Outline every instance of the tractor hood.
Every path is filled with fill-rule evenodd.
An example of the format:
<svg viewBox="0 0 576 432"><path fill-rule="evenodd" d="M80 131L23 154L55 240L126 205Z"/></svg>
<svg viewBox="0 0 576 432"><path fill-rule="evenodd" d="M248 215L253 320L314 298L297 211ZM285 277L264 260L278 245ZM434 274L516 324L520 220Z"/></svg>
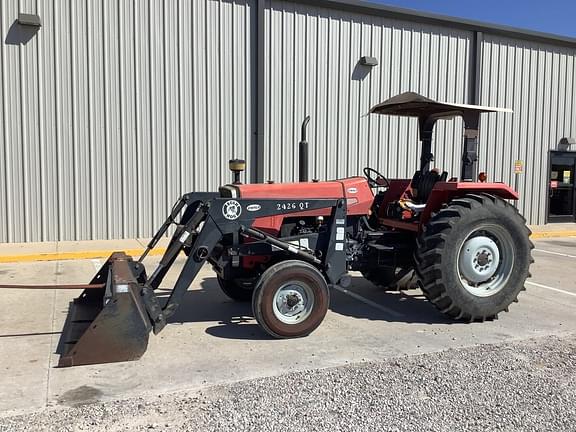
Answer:
<svg viewBox="0 0 576 432"><path fill-rule="evenodd" d="M221 195L225 197L238 198L271 199L291 199L299 202L308 199L324 199L347 198L347 215L364 215L368 214L374 198L372 191L364 177L352 177L349 178L331 181L319 182L279 183L228 185L220 188Z"/></svg>
<svg viewBox="0 0 576 432"><path fill-rule="evenodd" d="M468 112L475 112L479 113L490 112L499 112L512 113L513 111L507 108L499 108L462 104L447 103L435 101L413 92L406 92L391 98L373 107L369 113L379 114L418 117L427 117L432 116L445 119L457 116L463 116Z"/></svg>

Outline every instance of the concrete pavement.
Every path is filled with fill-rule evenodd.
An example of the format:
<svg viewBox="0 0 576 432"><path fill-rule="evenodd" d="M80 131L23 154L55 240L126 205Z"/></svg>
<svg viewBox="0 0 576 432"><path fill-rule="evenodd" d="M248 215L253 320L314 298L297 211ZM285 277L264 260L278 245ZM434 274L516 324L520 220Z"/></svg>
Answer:
<svg viewBox="0 0 576 432"><path fill-rule="evenodd" d="M196 389L220 383L280 374L293 370L312 369L480 344L525 339L532 337L576 332L576 272L576 238L553 238L535 241L533 276L519 302L494 322L463 324L448 321L423 298L420 292L386 293L356 275L348 293L333 290L330 310L322 326L307 338L292 340L272 340L262 332L251 315L250 305L234 303L222 294L210 269L204 269L187 294L184 303L163 332L151 337L148 351L140 361L62 369L56 368L58 357L55 353L70 301L79 292L47 290L40 291L6 290L2 292L0 323L0 351L3 372L0 376L0 413L36 410L48 406L71 405L150 394L155 395L185 389ZM103 261L99 259L0 264L0 283L86 283ZM162 285L167 289L172 286L182 266L180 258ZM147 264L150 268L159 257L151 257Z"/></svg>

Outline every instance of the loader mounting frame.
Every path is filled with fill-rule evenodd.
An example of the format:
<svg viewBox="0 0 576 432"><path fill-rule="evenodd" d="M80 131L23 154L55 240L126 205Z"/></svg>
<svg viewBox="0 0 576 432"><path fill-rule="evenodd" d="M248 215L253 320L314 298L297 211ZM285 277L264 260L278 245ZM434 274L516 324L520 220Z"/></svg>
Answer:
<svg viewBox="0 0 576 432"><path fill-rule="evenodd" d="M71 303L71 308L60 345L60 367L133 360L140 358L146 350L150 330L157 334L162 330L180 305L186 292L202 267L208 260L217 260L217 247L227 236L235 239L233 246L238 247L240 237L251 239L242 246L250 248L265 244L274 250L311 263L322 272L329 283L337 284L347 272L345 239L343 234L346 223L346 199L309 199L298 201L283 199L261 199L221 198L218 194L206 193L189 193L176 202L171 213L151 241L140 260L136 262L122 252L113 253L81 295ZM308 210L331 209L327 246L317 256L313 250L306 250L251 226L257 218L289 214L301 206ZM188 257L167 300L163 305L154 292L158 287L179 254L184 251ZM176 224L176 229L164 254L154 272L148 278L142 261L172 224ZM175 222L181 212L183 216Z"/></svg>

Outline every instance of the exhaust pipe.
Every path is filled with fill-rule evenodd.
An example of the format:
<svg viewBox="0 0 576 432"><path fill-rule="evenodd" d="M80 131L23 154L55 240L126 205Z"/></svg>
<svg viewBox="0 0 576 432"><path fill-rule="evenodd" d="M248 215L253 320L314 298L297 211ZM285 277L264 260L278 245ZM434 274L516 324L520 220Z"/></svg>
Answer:
<svg viewBox="0 0 576 432"><path fill-rule="evenodd" d="M309 156L308 158L309 147L306 130L308 124L310 120L310 116L306 116L302 124L301 131L301 140L299 144L299 182L308 182L309 162Z"/></svg>

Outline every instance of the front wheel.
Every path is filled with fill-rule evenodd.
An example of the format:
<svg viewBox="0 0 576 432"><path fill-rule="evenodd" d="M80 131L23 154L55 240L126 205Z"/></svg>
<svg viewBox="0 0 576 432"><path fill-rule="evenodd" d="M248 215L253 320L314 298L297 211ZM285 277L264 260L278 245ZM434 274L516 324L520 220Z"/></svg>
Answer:
<svg viewBox="0 0 576 432"><path fill-rule="evenodd" d="M262 328L271 336L277 338L292 338L306 336L316 329L322 322L327 312L329 304L329 290L324 276L313 266L304 262L295 260L289 260L272 265L261 276L255 287L252 299L252 305L254 316Z"/></svg>
<svg viewBox="0 0 576 432"><path fill-rule="evenodd" d="M441 210L432 218L419 238L415 257L418 276L425 296L442 312L453 318L471 321L495 318L499 312L507 310L509 305L517 300L518 295L524 288L525 281L529 275L529 267L533 261L531 255L532 244L529 239L530 232L517 210L501 199L490 195L465 195L451 201L447 207Z"/></svg>

